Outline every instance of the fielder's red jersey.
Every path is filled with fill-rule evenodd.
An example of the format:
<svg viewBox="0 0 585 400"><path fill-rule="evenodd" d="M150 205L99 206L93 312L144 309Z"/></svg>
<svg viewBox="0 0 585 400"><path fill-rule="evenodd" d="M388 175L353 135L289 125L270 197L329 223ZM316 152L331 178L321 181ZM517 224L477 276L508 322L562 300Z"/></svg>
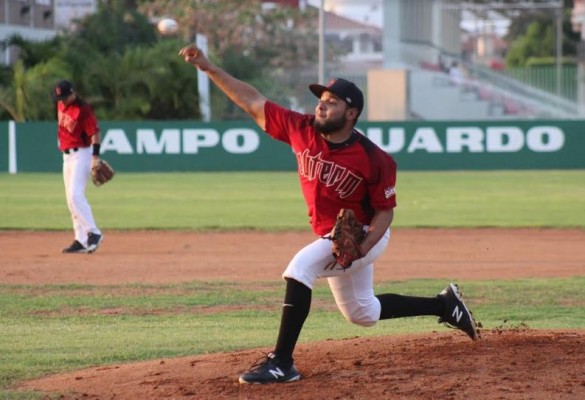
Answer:
<svg viewBox="0 0 585 400"><path fill-rule="evenodd" d="M99 128L97 120L91 106L83 101L78 100L67 106L60 101L57 104L58 135L59 149L62 151L72 148L87 147L90 145L90 137L99 132Z"/></svg>
<svg viewBox="0 0 585 400"><path fill-rule="evenodd" d="M270 136L291 146L297 159L299 177L307 207L311 225L315 233L322 236L330 233L340 208L351 208L361 223L370 224L376 208L386 210L396 207L396 164L393 158L381 149L365 136L356 130L345 143L335 144L326 141L313 127L314 115L302 114L287 109L268 101L265 106L266 131Z"/></svg>

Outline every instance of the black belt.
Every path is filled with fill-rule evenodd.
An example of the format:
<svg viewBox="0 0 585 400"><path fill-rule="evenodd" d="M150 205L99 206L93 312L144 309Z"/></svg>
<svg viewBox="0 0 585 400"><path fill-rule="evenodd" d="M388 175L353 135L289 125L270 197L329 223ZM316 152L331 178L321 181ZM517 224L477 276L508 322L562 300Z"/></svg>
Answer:
<svg viewBox="0 0 585 400"><path fill-rule="evenodd" d="M78 147L74 147L74 148L67 149L63 151L65 154L69 154L77 151L80 149Z"/></svg>

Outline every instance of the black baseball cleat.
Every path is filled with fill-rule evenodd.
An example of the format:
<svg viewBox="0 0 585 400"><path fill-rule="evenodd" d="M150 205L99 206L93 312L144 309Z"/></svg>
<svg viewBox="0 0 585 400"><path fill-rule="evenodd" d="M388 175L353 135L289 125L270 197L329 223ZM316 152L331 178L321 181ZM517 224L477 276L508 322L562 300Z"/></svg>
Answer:
<svg viewBox="0 0 585 400"><path fill-rule="evenodd" d="M65 253L87 253L87 248L82 245L79 241L75 240L74 240L72 244L68 247L63 249L62 252Z"/></svg>
<svg viewBox="0 0 585 400"><path fill-rule="evenodd" d="M300 375L294 364L287 366L280 362L274 353L271 352L254 363L248 372L239 377L239 382L243 384L258 384L281 383L297 381L300 379Z"/></svg>
<svg viewBox="0 0 585 400"><path fill-rule="evenodd" d="M480 338L478 326L471 312L463 302L462 295L457 285L451 282L438 296L444 300L445 308L443 316L439 318L438 322L443 324L449 327L461 330L467 334L472 340L477 340Z"/></svg>
<svg viewBox="0 0 585 400"><path fill-rule="evenodd" d="M88 253L92 253L96 251L103 240L103 235L93 233L89 233L88 236L88 240L87 251Z"/></svg>

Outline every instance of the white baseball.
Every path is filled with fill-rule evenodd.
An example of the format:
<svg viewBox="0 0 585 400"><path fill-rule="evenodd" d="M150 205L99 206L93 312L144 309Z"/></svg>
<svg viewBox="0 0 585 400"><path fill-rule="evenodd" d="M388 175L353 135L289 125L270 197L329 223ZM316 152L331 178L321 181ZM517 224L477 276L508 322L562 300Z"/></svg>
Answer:
<svg viewBox="0 0 585 400"><path fill-rule="evenodd" d="M159 32L163 35L172 35L178 32L178 24L174 19L168 18L164 18L157 23L157 28Z"/></svg>

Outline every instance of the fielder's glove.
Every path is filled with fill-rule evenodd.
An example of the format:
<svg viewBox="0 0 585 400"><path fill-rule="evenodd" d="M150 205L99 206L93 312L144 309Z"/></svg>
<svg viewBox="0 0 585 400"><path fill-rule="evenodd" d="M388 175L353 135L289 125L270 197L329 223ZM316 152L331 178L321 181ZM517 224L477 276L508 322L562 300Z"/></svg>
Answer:
<svg viewBox="0 0 585 400"><path fill-rule="evenodd" d="M92 161L91 174L91 178L94 185L99 186L111 180L114 176L115 172L113 168L106 161L101 159L96 160Z"/></svg>
<svg viewBox="0 0 585 400"><path fill-rule="evenodd" d="M349 268L354 260L364 257L360 245L366 235L363 225L356 218L354 212L350 209L341 209L337 217L336 222L328 238L332 241L332 254L336 262L328 265L325 269L333 269L337 263L344 269Z"/></svg>

